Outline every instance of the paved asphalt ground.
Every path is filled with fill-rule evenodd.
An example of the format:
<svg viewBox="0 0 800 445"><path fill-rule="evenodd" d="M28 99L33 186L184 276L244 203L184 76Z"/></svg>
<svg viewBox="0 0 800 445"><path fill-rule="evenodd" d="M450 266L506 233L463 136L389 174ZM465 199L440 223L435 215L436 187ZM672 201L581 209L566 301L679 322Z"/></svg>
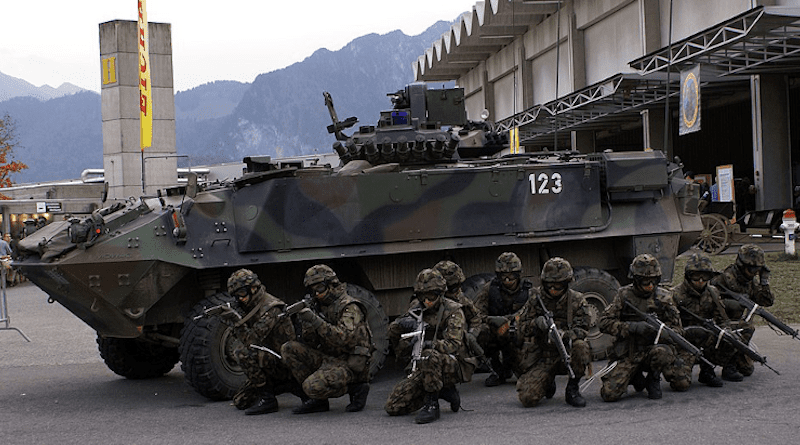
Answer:
<svg viewBox="0 0 800 445"><path fill-rule="evenodd" d="M0 444L219 444L223 443L406 444L431 443L496 444L514 443L591 444L778 444L800 443L800 341L760 328L753 339L781 376L757 365L755 374L741 383L726 383L723 388L709 388L695 383L687 393L673 393L665 383L663 400L647 400L645 393L632 393L618 403L602 403L597 382L584 393L589 405L579 410L563 403L564 377L559 377L557 396L535 408L525 409L519 404L513 383L494 388L483 387L484 374L476 374L474 381L460 386L465 411L453 414L444 403L440 421L427 425L414 425L413 416L389 417L382 407L394 383L400 379L403 372L390 364L376 376L365 412L345 413L346 397L331 401L331 412L299 416L290 412L300 402L291 395L280 396L281 412L262 416L245 416L227 402L211 402L198 395L185 383L179 365L163 378L139 381L127 380L112 373L100 359L92 330L58 304L48 304L46 295L29 282L7 290L11 326L21 329L32 341L28 342L14 330L0 330ZM605 362L594 362L595 371L603 367Z"/></svg>

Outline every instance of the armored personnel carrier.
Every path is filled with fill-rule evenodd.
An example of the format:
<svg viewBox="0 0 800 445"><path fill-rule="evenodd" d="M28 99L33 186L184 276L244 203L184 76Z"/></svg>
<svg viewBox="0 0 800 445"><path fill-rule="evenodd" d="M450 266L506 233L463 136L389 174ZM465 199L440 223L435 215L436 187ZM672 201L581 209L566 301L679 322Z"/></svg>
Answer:
<svg viewBox="0 0 800 445"><path fill-rule="evenodd" d="M305 296L302 281L304 270L317 263L329 264L350 287L351 294L367 303L376 350L372 362L373 373L380 368L388 351L386 332L389 317L399 315L407 308L415 274L445 258L457 262L467 274L467 292L473 291L493 272L495 259L504 251L514 251L522 260L525 276L536 284L542 264L554 255L568 259L576 269L574 288L586 292L595 312L601 311L627 277L628 266L636 254L651 253L661 261L665 280L672 276L675 256L692 245L702 227L697 210L698 191L660 151L593 153L543 152L498 156L508 139L494 131L490 123L467 120L462 89L431 89L418 83L392 94L393 109L381 113L380 121L346 135L357 119L338 120L331 96L325 93L338 162L327 164L254 157L245 158L246 173L228 182L200 184L190 178L189 184L98 210L87 219L54 222L19 243L25 257L16 263L26 276L50 296L97 331L99 350L110 370L128 378L149 378L169 372L179 360L188 383L200 393L212 399L229 399L245 378L230 354L236 345L226 325L215 317L198 317L206 308L234 300L226 294L226 278L242 266L255 271L270 292L290 303ZM604 350L604 338L594 331L591 344L599 356Z"/></svg>

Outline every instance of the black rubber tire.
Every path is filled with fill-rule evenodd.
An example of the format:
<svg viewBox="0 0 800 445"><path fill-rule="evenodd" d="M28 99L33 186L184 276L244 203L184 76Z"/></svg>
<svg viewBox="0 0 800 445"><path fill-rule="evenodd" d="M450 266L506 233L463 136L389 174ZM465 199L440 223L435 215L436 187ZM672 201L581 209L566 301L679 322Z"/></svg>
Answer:
<svg viewBox="0 0 800 445"><path fill-rule="evenodd" d="M570 286L573 290L583 293L589 305L592 318L592 325L587 338L591 347L593 360L600 360L606 358L608 348L613 344L613 338L609 335L600 333L597 323L603 310L612 302L620 286L619 282L611 275L605 271L594 268L574 268L574 281Z"/></svg>
<svg viewBox="0 0 800 445"><path fill-rule="evenodd" d="M348 283L347 291L350 296L359 300L367 307L367 319L372 335L372 342L375 348L371 358L370 367L370 380L374 377L383 366L389 351L388 327L389 319L382 307L381 303L377 299L370 291L360 286L354 284Z"/></svg>
<svg viewBox="0 0 800 445"><path fill-rule="evenodd" d="M235 393L245 382L246 376L231 354L237 342L231 334L231 329L220 321L219 317L203 317L195 319L206 308L226 303L235 304L235 300L226 294L218 293L202 300L194 307L185 321L181 334L181 339L179 348L181 365L187 383L200 394L212 400L227 400L232 398Z"/></svg>
<svg viewBox="0 0 800 445"><path fill-rule="evenodd" d="M479 274L473 275L467 278L461 286L464 294L468 298L473 301L478 292L484 285L492 280L496 275L492 273L481 273Z"/></svg>
<svg viewBox="0 0 800 445"><path fill-rule="evenodd" d="M168 347L136 338L123 338L105 337L98 335L97 342L100 354L108 368L118 375L131 379L144 379L160 377L171 371L179 360L178 348Z"/></svg>

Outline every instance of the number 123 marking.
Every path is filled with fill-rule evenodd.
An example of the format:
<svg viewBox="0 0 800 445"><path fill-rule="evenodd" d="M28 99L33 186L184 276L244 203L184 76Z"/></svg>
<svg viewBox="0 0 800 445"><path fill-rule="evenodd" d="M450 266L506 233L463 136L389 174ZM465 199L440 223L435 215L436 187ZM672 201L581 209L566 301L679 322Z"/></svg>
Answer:
<svg viewBox="0 0 800 445"><path fill-rule="evenodd" d="M541 172L543 173L530 173L529 178L531 189L531 194L547 194L552 193L557 194L561 193L563 189L562 182L562 177L560 173L552 173L549 177L547 173Z"/></svg>

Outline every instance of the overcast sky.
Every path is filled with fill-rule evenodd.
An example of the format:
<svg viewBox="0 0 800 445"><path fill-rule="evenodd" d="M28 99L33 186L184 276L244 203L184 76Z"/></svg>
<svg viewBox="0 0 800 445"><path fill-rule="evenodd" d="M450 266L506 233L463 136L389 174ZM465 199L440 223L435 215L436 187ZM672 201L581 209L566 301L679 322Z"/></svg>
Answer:
<svg viewBox="0 0 800 445"><path fill-rule="evenodd" d="M464 12L471 11L476 0L414 0L392 1L366 0L221 0L147 0L148 21L172 24L174 86L177 93L214 80L236 80L250 83L259 74L282 68L304 59L320 48L338 50L355 38L370 33L384 34L399 29L408 35L418 35L438 20L452 21ZM29 82L36 86L49 85L55 88L65 82L96 91L100 90L99 24L116 19L137 20L137 0L3 0L0 9L0 72Z"/></svg>

